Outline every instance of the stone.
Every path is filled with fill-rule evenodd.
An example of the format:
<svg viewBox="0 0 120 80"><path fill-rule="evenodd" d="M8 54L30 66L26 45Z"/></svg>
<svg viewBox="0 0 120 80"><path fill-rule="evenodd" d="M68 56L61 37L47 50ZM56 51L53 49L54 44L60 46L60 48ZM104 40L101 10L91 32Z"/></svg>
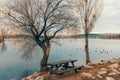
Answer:
<svg viewBox="0 0 120 80"><path fill-rule="evenodd" d="M43 76L39 76L34 80L44 80L45 77Z"/></svg>
<svg viewBox="0 0 120 80"><path fill-rule="evenodd" d="M110 59L112 60L108 60L112 63L118 63L119 61L119 59L115 58Z"/></svg>
<svg viewBox="0 0 120 80"><path fill-rule="evenodd" d="M119 67L118 63L115 63L108 66L113 69L114 67L115 69Z"/></svg>
<svg viewBox="0 0 120 80"><path fill-rule="evenodd" d="M30 78L29 80L36 80L34 78Z"/></svg>
<svg viewBox="0 0 120 80"><path fill-rule="evenodd" d="M113 72L117 74L120 74L120 72L118 70L114 69L112 69Z"/></svg>
<svg viewBox="0 0 120 80"><path fill-rule="evenodd" d="M106 77L106 80L116 80L112 77Z"/></svg>
<svg viewBox="0 0 120 80"><path fill-rule="evenodd" d="M22 78L21 80L28 80L26 78Z"/></svg>
<svg viewBox="0 0 120 80"><path fill-rule="evenodd" d="M41 72L36 72L32 74L32 77L37 77L41 75L43 73Z"/></svg>
<svg viewBox="0 0 120 80"><path fill-rule="evenodd" d="M103 68L101 68L101 71L107 71L109 69Z"/></svg>
<svg viewBox="0 0 120 80"><path fill-rule="evenodd" d="M107 75L109 76L115 76L117 74L114 72L112 72Z"/></svg>
<svg viewBox="0 0 120 80"><path fill-rule="evenodd" d="M90 66L95 66L99 64L97 63L99 62L95 61L87 64Z"/></svg>
<svg viewBox="0 0 120 80"><path fill-rule="evenodd" d="M118 70L120 71L120 67Z"/></svg>
<svg viewBox="0 0 120 80"><path fill-rule="evenodd" d="M32 76L29 76L25 79L29 79L28 80L32 78Z"/></svg>
<svg viewBox="0 0 120 80"><path fill-rule="evenodd" d="M76 78L76 80L83 80L80 78Z"/></svg>
<svg viewBox="0 0 120 80"><path fill-rule="evenodd" d="M104 64L103 63L103 62L99 62L98 65Z"/></svg>
<svg viewBox="0 0 120 80"><path fill-rule="evenodd" d="M97 77L101 79L104 78L102 76L98 74Z"/></svg>
<svg viewBox="0 0 120 80"><path fill-rule="evenodd" d="M94 75L93 77L92 74L83 72L83 73L80 74L83 76L91 79L95 79Z"/></svg>
<svg viewBox="0 0 120 80"><path fill-rule="evenodd" d="M88 69L95 68L93 66L85 65L84 64L84 68L90 68Z"/></svg>
<svg viewBox="0 0 120 80"><path fill-rule="evenodd" d="M108 72L106 71L101 71L97 74L106 74Z"/></svg>
<svg viewBox="0 0 120 80"><path fill-rule="evenodd" d="M101 62L102 64L107 63L109 62L106 60L101 60Z"/></svg>

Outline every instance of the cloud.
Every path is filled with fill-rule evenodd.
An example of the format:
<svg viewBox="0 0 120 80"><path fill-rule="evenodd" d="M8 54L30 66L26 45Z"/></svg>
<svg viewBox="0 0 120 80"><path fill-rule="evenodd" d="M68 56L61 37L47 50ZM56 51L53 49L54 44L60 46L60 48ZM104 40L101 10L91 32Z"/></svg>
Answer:
<svg viewBox="0 0 120 80"><path fill-rule="evenodd" d="M105 5L110 4L111 4L116 0L103 0Z"/></svg>
<svg viewBox="0 0 120 80"><path fill-rule="evenodd" d="M111 16L116 15L117 12L118 14L119 10L116 8L120 8L119 5L120 5L120 1L118 0L104 0L104 5L103 12L104 16Z"/></svg>
<svg viewBox="0 0 120 80"><path fill-rule="evenodd" d="M120 24L119 26L120 22L119 23L120 19L120 14L119 16L120 12L120 0L103 0L104 2L104 4L102 5L104 5L102 14L97 23L93 31L96 32L119 32L120 34L120 26L119 28Z"/></svg>

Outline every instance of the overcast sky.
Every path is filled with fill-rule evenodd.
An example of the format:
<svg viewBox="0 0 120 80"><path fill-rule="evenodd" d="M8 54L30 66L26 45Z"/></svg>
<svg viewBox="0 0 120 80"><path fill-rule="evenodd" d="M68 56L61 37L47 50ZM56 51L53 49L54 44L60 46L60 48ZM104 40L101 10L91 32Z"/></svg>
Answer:
<svg viewBox="0 0 120 80"><path fill-rule="evenodd" d="M103 4L104 2L103 7L103 11L96 24L92 32L99 33L114 33L112 32L116 33L120 33L120 0L103 0ZM0 0L0 4L2 4L2 1L6 1L4 0Z"/></svg>
<svg viewBox="0 0 120 80"><path fill-rule="evenodd" d="M108 33L112 33L112 32L116 33L120 33L120 0L103 0L104 2L103 6L103 10L102 14L96 24L93 30L93 32L97 32Z"/></svg>

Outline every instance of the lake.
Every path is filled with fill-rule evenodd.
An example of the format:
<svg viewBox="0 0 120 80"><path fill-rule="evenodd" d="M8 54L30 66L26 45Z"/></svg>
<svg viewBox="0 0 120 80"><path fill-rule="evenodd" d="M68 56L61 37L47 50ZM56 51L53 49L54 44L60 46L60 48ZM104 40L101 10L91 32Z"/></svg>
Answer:
<svg viewBox="0 0 120 80"><path fill-rule="evenodd" d="M23 53L22 52L19 47L20 47L20 43L16 45L13 45L13 43L14 39L7 39L5 42L6 47L6 51L1 51L0 54L0 80L9 80L14 78L19 80L22 77L24 77L30 74L31 74L36 71L39 71L40 67L40 61L43 55L41 51L36 52L38 53L33 54L31 59L26 61L26 60L21 57ZM85 64L85 56L84 39L79 39L68 38L64 39L55 39L53 42L52 41L50 54L48 62L59 61L59 60L68 59L77 59L76 65ZM120 49L120 40L98 39L89 39L89 49L91 61L97 61L110 59L114 57L120 57L120 53L119 55ZM0 48L1 46L3 44L0 44ZM54 42L55 41L57 42Z"/></svg>

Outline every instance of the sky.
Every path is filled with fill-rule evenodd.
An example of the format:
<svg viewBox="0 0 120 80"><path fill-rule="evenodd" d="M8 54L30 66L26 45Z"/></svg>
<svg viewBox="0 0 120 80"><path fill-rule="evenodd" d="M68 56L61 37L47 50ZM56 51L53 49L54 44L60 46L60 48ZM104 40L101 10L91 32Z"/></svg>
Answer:
<svg viewBox="0 0 120 80"><path fill-rule="evenodd" d="M98 19L92 32L93 33L120 33L120 0L103 0L103 10L101 15ZM6 0L0 0L0 4L1 4Z"/></svg>
<svg viewBox="0 0 120 80"><path fill-rule="evenodd" d="M98 21L97 21L95 26L92 32L95 33L120 33L120 0L103 0L103 10L101 15L98 19Z"/></svg>

